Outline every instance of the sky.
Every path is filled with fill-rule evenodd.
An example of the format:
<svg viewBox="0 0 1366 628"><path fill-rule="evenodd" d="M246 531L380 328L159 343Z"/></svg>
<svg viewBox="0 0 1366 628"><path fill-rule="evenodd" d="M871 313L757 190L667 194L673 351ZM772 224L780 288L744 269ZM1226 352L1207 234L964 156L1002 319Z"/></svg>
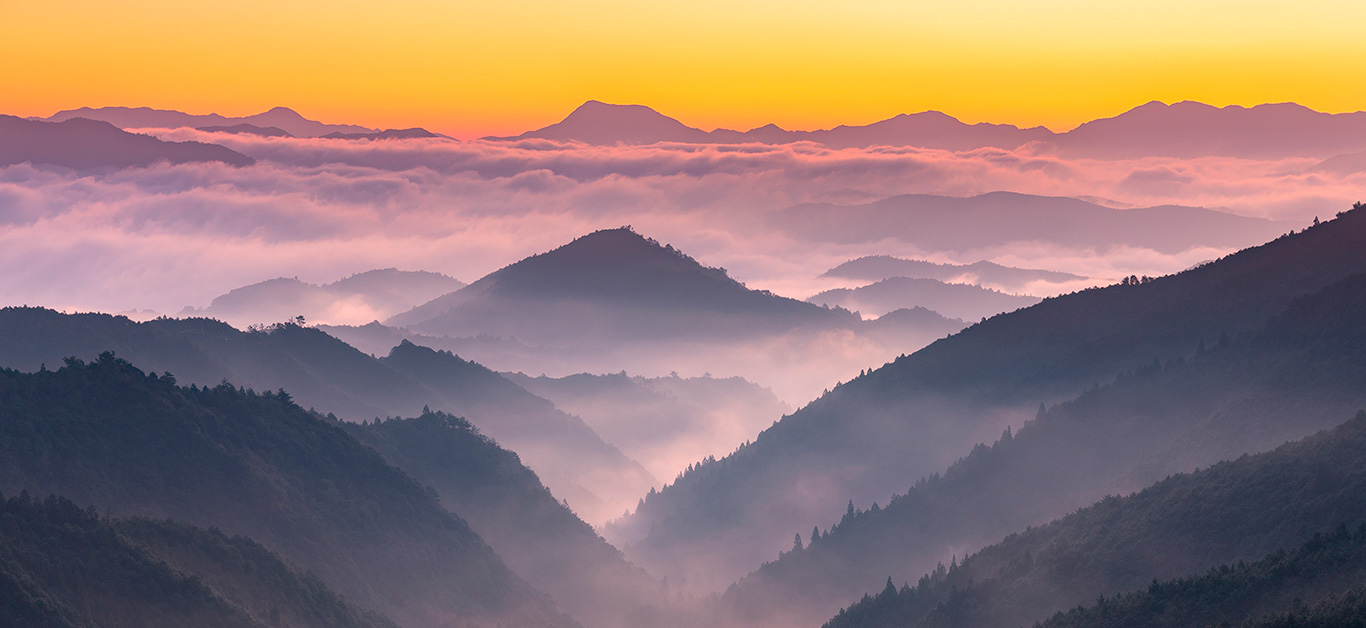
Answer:
<svg viewBox="0 0 1366 628"><path fill-rule="evenodd" d="M140 106L240 116L286 105L313 119L383 128L423 127L460 138L513 134L554 123L586 99L648 105L696 127L748 129L772 122L786 128L809 129L871 122L903 113L937 109L969 122L989 121L1066 130L1089 119L1114 115L1148 101L1196 100L1219 106L1292 101L1327 112L1355 111L1366 98L1366 63L1357 26L1366 22L1366 3L1318 0L1294 3L1251 0L1038 1L1026 3L1006 0L817 2L809 0L650 2L616 0L469 2L429 0L354 1L158 0L28 2L0 1L0 112L37 117L80 106Z"/></svg>

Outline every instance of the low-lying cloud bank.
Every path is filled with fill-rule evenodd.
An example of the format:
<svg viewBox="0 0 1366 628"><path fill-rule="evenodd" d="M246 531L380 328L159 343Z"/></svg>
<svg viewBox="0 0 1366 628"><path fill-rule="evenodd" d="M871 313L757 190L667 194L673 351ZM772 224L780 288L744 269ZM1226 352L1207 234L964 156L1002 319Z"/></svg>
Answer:
<svg viewBox="0 0 1366 628"><path fill-rule="evenodd" d="M258 164L241 169L218 164L163 165L83 177L58 168L18 165L0 169L0 289L6 304L39 304L71 309L178 311L188 305L199 306L233 288L282 275L320 283L377 267L433 270L469 281L527 255L545 251L591 230L628 224L754 286L801 299L840 283L813 278L847 259L875 253L962 263L988 258L1007 265L1061 270L1107 281L1124 275L1169 273L1229 252L1220 247L1198 247L1171 255L1123 245L1099 251L1032 241L957 251L924 251L894 239L836 244L812 242L771 229L769 215L800 202L859 203L906 192L961 196L1004 190L1041 195L1087 197L1118 207L1172 204L1224 208L1237 214L1303 222L1347 208L1366 188L1366 171L1314 170L1317 159L1270 160L1153 158L1115 161L1065 159L1030 149L953 152L907 148L833 150L813 144L788 145L599 147L543 141L505 142L428 140L358 141L253 137L179 129L151 131L164 139L210 141L254 157Z"/></svg>

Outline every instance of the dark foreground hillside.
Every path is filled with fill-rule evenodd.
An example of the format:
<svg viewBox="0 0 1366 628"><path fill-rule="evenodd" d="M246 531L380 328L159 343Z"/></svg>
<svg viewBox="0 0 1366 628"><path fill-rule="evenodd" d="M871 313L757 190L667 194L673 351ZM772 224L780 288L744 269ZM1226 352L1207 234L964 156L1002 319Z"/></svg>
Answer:
<svg viewBox="0 0 1366 628"><path fill-rule="evenodd" d="M57 494L114 514L170 518L251 537L318 577L352 603L384 613L409 628L461 625L573 626L573 622L556 611L549 599L514 575L468 525L442 508L433 494L339 429L293 404L284 392L258 394L225 384L211 388L180 388L169 378L145 373L107 353L88 365L76 360L59 370L33 373L0 370L0 489L8 493Z"/></svg>
<svg viewBox="0 0 1366 628"><path fill-rule="evenodd" d="M727 457L700 465L646 500L631 516L603 529L606 536L623 547L630 558L655 574L717 590L791 545L792 535L837 521L849 499L862 506L904 491L919 478L944 470L977 443L994 441L1007 425L1019 425L1035 415L1041 402L1053 406L1117 376L1193 355L1202 342L1209 347L1260 328L1294 301L1366 270L1366 210L1356 208L1331 220L1175 275L1068 294L972 326L843 385L785 418ZM990 517L974 521L992 527L999 522Z"/></svg>
<svg viewBox="0 0 1366 628"><path fill-rule="evenodd" d="M26 492L8 499L0 498L0 617L8 628L51 627L149 628L191 626L208 628L286 626L317 628L394 628L394 624L379 615L354 609L312 576L301 575L268 550L250 540L171 521L142 519L109 519L62 498L31 499Z"/></svg>
<svg viewBox="0 0 1366 628"><path fill-rule="evenodd" d="M921 577L915 586L905 586L851 606L827 623L827 628L876 628L896 626L1002 628L1028 624L1062 610L1149 585L1154 579L1163 580L1201 571L1220 564L1257 559L1280 548L1292 548L1311 539L1316 532L1366 520L1366 412L1361 412L1343 425L1266 453L1214 465L1198 472L1174 476L1128 497L1111 497L1047 525L1029 529ZM1327 575L1324 581L1343 591L1360 582L1357 574ZM841 527L857 528L866 515L850 517Z"/></svg>

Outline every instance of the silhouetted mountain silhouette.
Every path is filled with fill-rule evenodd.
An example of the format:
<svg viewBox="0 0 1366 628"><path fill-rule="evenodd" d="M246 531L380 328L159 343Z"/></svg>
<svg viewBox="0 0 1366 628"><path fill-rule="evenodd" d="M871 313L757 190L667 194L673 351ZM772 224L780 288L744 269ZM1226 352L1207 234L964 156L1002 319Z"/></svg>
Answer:
<svg viewBox="0 0 1366 628"><path fill-rule="evenodd" d="M250 537L313 573L352 602L383 612L404 625L433 628L458 624L575 626L574 622L558 613L549 599L517 577L464 521L442 508L435 495L328 421L295 405L286 393L248 393L226 382L212 388L181 388L170 378L148 374L107 353L88 365L75 360L60 370L27 374L0 370L0 385L10 401L0 406L0 487L9 492L56 493L105 511L171 518Z"/></svg>
<svg viewBox="0 0 1366 628"><path fill-rule="evenodd" d="M1196 157L1210 155L1222 155L1247 158L1279 158L1291 156L1327 156L1366 149L1366 112L1335 114L1320 113L1294 103L1263 104L1248 108L1235 105L1219 108L1196 102L1184 101L1169 105L1153 101L1114 117L1093 120L1057 137L1054 141L1064 154L1108 158L1130 158L1148 156Z"/></svg>
<svg viewBox="0 0 1366 628"><path fill-rule="evenodd" d="M294 278L277 278L234 289L214 299L208 307L202 309L186 308L179 315L213 317L241 327L257 324L267 324L292 319L300 314L309 322L335 324L360 323L390 316L462 287L464 283L445 275L424 271L401 271L391 268L364 272L324 285L309 284Z"/></svg>
<svg viewBox="0 0 1366 628"><path fill-rule="evenodd" d="M221 132L225 133L254 135L264 137L293 137L293 135L277 127L263 127L251 124L242 123L240 124L221 126L208 126L198 127L198 130L208 132Z"/></svg>
<svg viewBox="0 0 1366 628"><path fill-rule="evenodd" d="M860 205L813 203L799 205L771 214L770 226L811 241L843 243L875 242L891 237L926 250L967 250L1016 242L1048 242L1066 246L1106 248L1117 245L1128 245L1172 253L1198 246L1247 246L1287 232L1287 224L1195 207L1165 206L1119 210L1068 197L1051 197L1005 192L994 192L971 197L954 197L918 194L900 195Z"/></svg>
<svg viewBox="0 0 1366 628"><path fill-rule="evenodd" d="M230 126L243 123L264 127L277 127L297 137L316 137L335 132L348 133L375 133L375 129L352 125L330 125L307 119L291 109L283 107L275 107L263 113L242 117L227 117L216 114L196 115L170 110L160 110L148 108L108 107L94 108L84 107L79 109L58 112L45 120L58 122L77 117L105 121L121 128L166 128L214 126Z"/></svg>
<svg viewBox="0 0 1366 628"><path fill-rule="evenodd" d="M386 324L437 335L466 336L486 334L542 343L581 342L599 339L656 341L677 338L701 339L744 336L759 331L778 332L800 326L836 326L850 323L853 316L767 293L751 290L727 276L723 269L705 267L683 253L623 228L595 232L547 253L533 256L492 273L464 288L389 319Z"/></svg>
<svg viewBox="0 0 1366 628"><path fill-rule="evenodd" d="M1039 302L1037 297L1012 295L973 285L946 283L935 279L923 278L893 277L854 289L843 288L824 291L807 299L810 303L841 307L866 315L879 316L895 310L922 307L951 318L974 320L1029 306Z"/></svg>
<svg viewBox="0 0 1366 628"><path fill-rule="evenodd" d="M195 142L166 142L153 137L126 132L106 122L77 118L58 123L27 120L12 116L0 115L0 166L22 163L49 164L80 170L111 169L148 166L156 163L221 162L234 166L249 166L256 162L251 158L218 145Z"/></svg>
<svg viewBox="0 0 1366 628"><path fill-rule="evenodd" d="M980 261L965 265L947 263L942 264L919 260L902 259L884 255L863 257L841 264L822 274L822 278L843 278L867 281L878 281L895 277L926 278L957 283L986 284L1010 286L1018 290L1033 282L1044 282L1059 283L1086 279L1078 275L1055 271L1013 268L986 261Z"/></svg>
<svg viewBox="0 0 1366 628"><path fill-rule="evenodd" d="M509 140L535 138L582 142L595 145L634 144L642 145L663 142L780 144L811 140L833 148L884 146L911 146L959 151L988 147L1012 149L1034 142L1058 148L1066 154L1085 157L1120 158L1151 156L1193 157L1215 155L1251 158L1275 158L1295 155L1326 156L1366 149L1366 113L1324 114L1292 103L1266 104L1248 108L1233 106L1218 108L1190 101L1167 105L1154 101L1111 118L1093 120L1065 133L1055 133L1043 127L1021 128L1006 124L967 124L937 110L901 115L867 125L843 125L825 130L791 131L769 124L744 132L722 129L709 132L694 128L643 105L613 105L589 100L559 123L513 137L487 138Z"/></svg>
<svg viewBox="0 0 1366 628"><path fill-rule="evenodd" d="M697 582L720 573L709 585L718 587L786 547L794 521L833 521L848 498L866 504L905 489L904 483L943 469L973 444L995 438L1006 424L1033 416L1039 403L1068 400L1095 383L1154 360L1189 355L1199 343L1256 329L1294 300L1366 269L1366 211L1357 209L1301 232L1150 283L1085 290L987 320L845 384L778 422L750 444L715 464L707 464L645 500L644 508L604 531L610 540L631 545L630 558L655 573Z"/></svg>
<svg viewBox="0 0 1366 628"><path fill-rule="evenodd" d="M433 133L421 128L410 128L408 129L391 129L369 133L331 133L321 136L326 139L373 140L431 138L442 138L451 139L446 136Z"/></svg>

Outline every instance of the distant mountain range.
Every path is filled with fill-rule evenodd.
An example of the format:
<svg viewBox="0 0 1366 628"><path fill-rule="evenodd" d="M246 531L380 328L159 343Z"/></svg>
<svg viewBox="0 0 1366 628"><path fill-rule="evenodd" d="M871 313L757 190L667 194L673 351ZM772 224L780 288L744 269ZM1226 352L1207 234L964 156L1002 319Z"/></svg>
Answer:
<svg viewBox="0 0 1366 628"><path fill-rule="evenodd" d="M659 143L726 144L748 143L777 144L812 142L838 149L901 146L960 151L984 148L1013 149L1029 144L1070 157L1113 159L1161 156L1185 158L1223 156L1256 159L1332 156L1366 151L1366 112L1326 114L1292 103L1216 107L1188 100L1172 104L1152 101L1112 117L1090 121L1061 134L1042 127L1021 128L1010 124L964 123L937 110L902 115L865 125L843 125L824 130L792 131L770 124L746 131L697 129L642 105L617 105L591 100L576 108L563 121L515 136L484 138L496 141L543 139L599 145L646 145ZM238 128L237 132L253 132L240 126L273 127L297 137L335 137L345 139L382 139L414 137L444 137L419 128L382 131L354 125L333 125L310 120L283 106L246 117L186 114L178 111L121 107L82 108L58 112L43 120L58 122L78 117L106 121L122 128Z"/></svg>
<svg viewBox="0 0 1366 628"><path fill-rule="evenodd" d="M104 107L96 108L85 107L77 109L60 111L44 120L58 122L76 118L104 121L121 128L166 128L232 127L243 124L266 128L275 127L297 137L319 137L332 133L355 133L366 134L377 133L377 130L355 125L340 125L326 124L308 119L288 108L276 107L260 114L242 117L229 117L216 114L196 115L170 110L162 110L143 107L136 108L122 107Z"/></svg>
<svg viewBox="0 0 1366 628"><path fill-rule="evenodd" d="M1193 157L1219 155L1252 158L1274 158L1292 156L1329 156L1366 149L1366 113L1324 114L1292 103L1264 104L1249 108L1234 105L1219 108L1188 100L1169 105L1154 101L1110 118L1096 119L1062 134L1040 127L1024 128L998 124L967 124L935 110L900 116L863 126L843 126L817 131L788 131L771 124L744 132L720 129L709 132L693 128L642 105L615 105L589 100L559 123L512 137L486 138L496 140L549 139L599 145L629 144L638 145L671 142L706 144L815 142L834 148L863 148L875 146L908 146L959 151L987 147L1012 149L1031 143L1077 157L1124 158L1147 156Z"/></svg>
<svg viewBox="0 0 1366 628"><path fill-rule="evenodd" d="M238 288L214 299L208 307L201 309L187 307L178 315L212 317L243 328L256 324L270 324L290 320L303 315L307 321L320 324L362 324L391 316L463 287L464 283L442 274L423 271L401 271L391 268L364 272L324 285L309 284L294 278L277 278Z"/></svg>
<svg viewBox="0 0 1366 628"><path fill-rule="evenodd" d="M890 237L928 251L964 251L1019 242L1053 243L1061 246L1106 248L1125 244L1174 254L1197 246L1239 247L1261 242L1287 232L1289 224L1196 207L1162 206L1119 210L1072 198L1040 196L1007 192L994 192L970 197L953 197L919 194L901 195L859 205L823 203L800 204L770 215L769 226L807 241L841 243L874 243Z"/></svg>
<svg viewBox="0 0 1366 628"><path fill-rule="evenodd" d="M294 137L292 134L277 127L263 127L246 123L224 126L208 126L198 127L197 130L208 132L216 132L236 134L243 134L254 135L264 137Z"/></svg>
<svg viewBox="0 0 1366 628"><path fill-rule="evenodd" d="M842 307L865 315L880 316L895 310L922 307L953 318L974 320L1030 306L1040 301L1037 297L1013 295L969 284L948 283L928 278L894 277L856 288L841 288L824 291L806 299L815 304Z"/></svg>
<svg viewBox="0 0 1366 628"><path fill-rule="evenodd" d="M1358 245L1366 235L1366 210L1354 209L1311 228L1171 276L1144 283L1097 288L1048 299L1032 307L991 318L842 385L787 417L726 458L702 465L654 495L630 517L604 529L608 539L629 548L628 556L654 573L717 589L788 546L795 520L815 524L836 519L848 499L865 505L906 489L914 480L943 470L976 443L994 441L1005 427L1034 417L1040 402L1052 404L1071 399L1116 374L1164 360L1190 356L1200 344L1257 330L1298 299L1366 270L1366 250ZM1235 442L1225 436L1185 443Z"/></svg>
<svg viewBox="0 0 1366 628"><path fill-rule="evenodd" d="M1032 283L1062 283L1082 281L1088 278L1073 274L1055 271L1023 269L1004 266L987 261L980 261L969 264L936 263L919 260L904 259L883 255L861 257L839 265L822 274L820 278L837 278L874 282L895 277L926 278L952 283L963 283L996 288L1014 292L1022 292Z"/></svg>
<svg viewBox="0 0 1366 628"><path fill-rule="evenodd" d="M73 119L62 122L40 122L0 114L0 167L21 163L47 164L65 167L80 171L144 167L162 162L176 164L195 162L220 162L233 166L248 166L256 163L254 159L221 146L197 142L166 142L153 137L126 132L109 123L85 119Z"/></svg>

